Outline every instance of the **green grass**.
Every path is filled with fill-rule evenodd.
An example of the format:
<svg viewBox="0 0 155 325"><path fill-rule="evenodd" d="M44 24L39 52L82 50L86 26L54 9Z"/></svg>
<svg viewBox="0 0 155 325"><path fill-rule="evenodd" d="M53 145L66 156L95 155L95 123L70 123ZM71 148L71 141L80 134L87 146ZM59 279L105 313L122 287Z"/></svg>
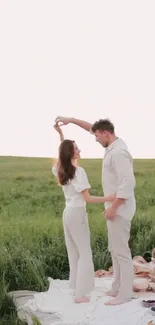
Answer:
<svg viewBox="0 0 155 325"><path fill-rule="evenodd" d="M0 157L0 289L0 325L21 325L21 323L17 318L15 307L11 299L7 297L6 292L13 290L19 290L24 289L40 291L47 289L47 277L60 278L68 278L68 262L63 233L61 217L64 206L64 201L61 188L57 186L54 178L51 173L51 159L29 158ZM155 160L137 160L133 162L137 185L136 188L137 212L132 225L130 245L133 255L138 255L149 256L155 244ZM88 212L95 269L102 268L108 268L111 264L110 256L107 250L107 233L105 221L102 214L102 206L90 204L87 208ZM95 195L102 195L101 178L101 160L95 160L81 160L81 164L86 170L90 182L92 186L91 193Z"/></svg>

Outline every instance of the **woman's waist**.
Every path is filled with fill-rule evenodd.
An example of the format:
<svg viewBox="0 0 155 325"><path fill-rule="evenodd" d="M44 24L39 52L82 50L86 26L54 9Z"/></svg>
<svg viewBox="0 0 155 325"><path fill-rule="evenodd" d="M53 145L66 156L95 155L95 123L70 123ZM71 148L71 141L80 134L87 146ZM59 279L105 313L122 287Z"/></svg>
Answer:
<svg viewBox="0 0 155 325"><path fill-rule="evenodd" d="M67 197L65 198L66 200L65 204L67 208L68 207L85 207L86 205L86 203L84 199L82 198L84 197L78 197L74 196L76 197Z"/></svg>

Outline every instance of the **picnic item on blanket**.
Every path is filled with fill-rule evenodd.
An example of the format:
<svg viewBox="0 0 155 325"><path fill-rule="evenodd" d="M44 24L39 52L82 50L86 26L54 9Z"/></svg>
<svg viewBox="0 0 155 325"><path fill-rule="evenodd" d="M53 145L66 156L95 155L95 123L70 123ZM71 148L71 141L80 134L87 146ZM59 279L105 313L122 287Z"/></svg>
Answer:
<svg viewBox="0 0 155 325"><path fill-rule="evenodd" d="M151 312L154 317L155 315L155 306L151 307Z"/></svg>
<svg viewBox="0 0 155 325"><path fill-rule="evenodd" d="M143 300L142 302L143 306L147 308L154 307L155 309L155 300Z"/></svg>
<svg viewBox="0 0 155 325"><path fill-rule="evenodd" d="M134 292L147 291L155 291L155 247L152 251L152 255L151 260L152 261L148 262L141 256L135 256L133 259L133 264L134 272L135 276L133 284L133 290ZM113 270L112 265L107 271L102 269L95 272L95 277L107 277L113 275Z"/></svg>

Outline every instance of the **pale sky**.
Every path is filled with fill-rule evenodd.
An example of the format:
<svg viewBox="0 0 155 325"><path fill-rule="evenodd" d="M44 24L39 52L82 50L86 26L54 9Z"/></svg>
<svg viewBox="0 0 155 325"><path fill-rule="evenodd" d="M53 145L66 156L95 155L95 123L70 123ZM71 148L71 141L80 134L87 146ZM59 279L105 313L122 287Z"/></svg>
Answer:
<svg viewBox="0 0 155 325"><path fill-rule="evenodd" d="M155 20L155 0L52 0L0 0L0 139L0 155L53 157L58 155L59 138L52 126L57 115L71 116L93 122L100 118L110 118L115 125L117 135L125 140L134 158L155 158ZM95 138L85 131L73 125L63 128L66 138L75 139L81 150L81 157L103 157L104 149L95 142Z"/></svg>

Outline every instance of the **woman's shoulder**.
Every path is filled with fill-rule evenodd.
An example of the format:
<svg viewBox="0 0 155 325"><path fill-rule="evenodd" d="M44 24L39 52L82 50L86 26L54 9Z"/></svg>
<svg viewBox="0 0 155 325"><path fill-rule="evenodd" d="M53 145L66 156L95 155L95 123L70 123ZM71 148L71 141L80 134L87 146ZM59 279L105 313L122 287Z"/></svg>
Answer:
<svg viewBox="0 0 155 325"><path fill-rule="evenodd" d="M85 169L83 167L79 166L76 167L75 176L81 176L86 174Z"/></svg>
<svg viewBox="0 0 155 325"><path fill-rule="evenodd" d="M83 172L84 171L85 172L84 168L80 166L76 166L76 172Z"/></svg>

